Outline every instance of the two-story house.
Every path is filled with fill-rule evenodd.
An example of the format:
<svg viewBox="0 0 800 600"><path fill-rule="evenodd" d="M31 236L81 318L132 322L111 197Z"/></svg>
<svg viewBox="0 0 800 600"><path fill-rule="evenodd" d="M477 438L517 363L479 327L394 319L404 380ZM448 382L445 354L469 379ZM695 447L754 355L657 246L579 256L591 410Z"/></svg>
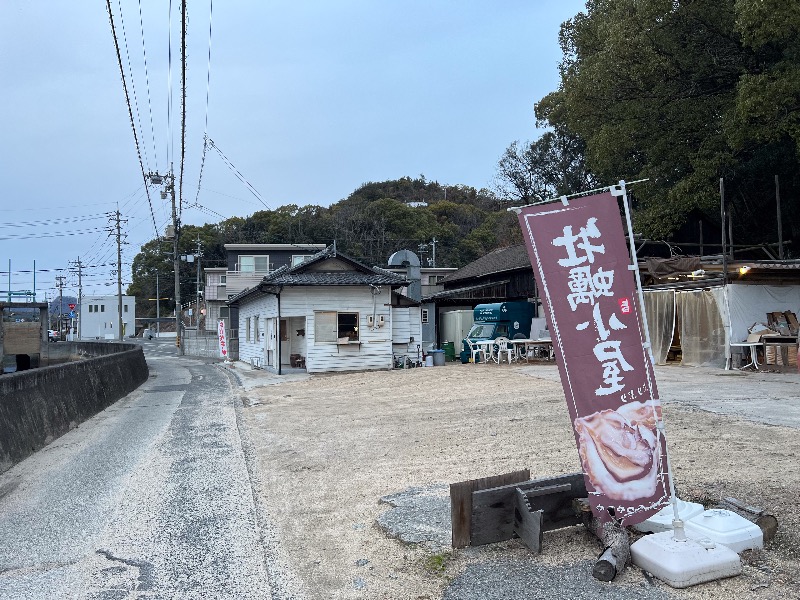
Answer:
<svg viewBox="0 0 800 600"><path fill-rule="evenodd" d="M206 329L215 330L218 319L223 319L231 337L236 337L239 325L238 320L238 310L236 306L228 307L225 302L243 291L254 287L262 281L265 276L282 267L298 265L308 258L326 248L326 244L225 244L227 259L227 267L213 267L204 269L205 275Z"/></svg>

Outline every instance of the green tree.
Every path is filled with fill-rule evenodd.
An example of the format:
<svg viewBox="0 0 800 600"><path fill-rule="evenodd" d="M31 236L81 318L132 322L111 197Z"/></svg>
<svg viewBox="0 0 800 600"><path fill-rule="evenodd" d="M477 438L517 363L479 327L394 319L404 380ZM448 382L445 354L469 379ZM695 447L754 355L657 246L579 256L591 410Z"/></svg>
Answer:
<svg viewBox="0 0 800 600"><path fill-rule="evenodd" d="M522 145L517 140L508 147L498 162L496 178L496 187L498 195L505 199L525 204L589 189L594 185L595 181L586 164L585 153L585 144L581 138L569 132L564 126L559 125L552 131L547 131L538 140Z"/></svg>
<svg viewBox="0 0 800 600"><path fill-rule="evenodd" d="M536 115L554 127L563 127L585 141L588 166L603 182L649 178L649 183L637 188L637 229L652 237L667 237L679 228L693 208L712 216L719 214L719 179L724 176L737 219L734 239L751 242L774 241L773 174L780 174L786 190L797 191L796 125L798 98L795 70L797 51L797 3L749 0L696 0L688 3L669 0L590 0L585 11L562 25L560 40L564 56L560 67L561 87L536 104ZM773 7L781 16L776 19L764 18ZM789 219L796 230L797 214Z"/></svg>

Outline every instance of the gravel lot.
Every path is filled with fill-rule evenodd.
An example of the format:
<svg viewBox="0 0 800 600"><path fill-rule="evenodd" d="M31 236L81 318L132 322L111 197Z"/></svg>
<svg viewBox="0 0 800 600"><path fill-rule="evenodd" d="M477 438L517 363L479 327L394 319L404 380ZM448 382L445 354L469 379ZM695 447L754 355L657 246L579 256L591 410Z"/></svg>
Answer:
<svg viewBox="0 0 800 600"><path fill-rule="evenodd" d="M444 367L317 376L291 375L280 378L236 364L235 370L242 384L242 430L252 451L260 485L260 501L302 595L310 599L376 599L611 598L800 598L800 526L797 424L800 420L800 374L747 373L673 367L657 369L672 460L680 498L712 505L726 495L769 509L779 520L778 536L762 551L744 553L742 576L676 591L632 566L613 583L603 584L591 578L591 565L600 547L580 526L545 534L542 555L534 556L517 540L457 551L450 548L448 484L530 467L533 478L578 472L579 460L556 368L551 364L517 366L448 364Z"/></svg>

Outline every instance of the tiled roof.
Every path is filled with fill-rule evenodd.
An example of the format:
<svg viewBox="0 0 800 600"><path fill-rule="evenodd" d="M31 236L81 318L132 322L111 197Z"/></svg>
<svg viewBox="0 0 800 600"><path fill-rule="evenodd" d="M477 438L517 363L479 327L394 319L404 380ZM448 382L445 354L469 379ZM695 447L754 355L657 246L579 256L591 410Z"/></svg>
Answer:
<svg viewBox="0 0 800 600"><path fill-rule="evenodd" d="M404 277L380 268L367 266L345 255L338 253L333 246L329 246L301 263L291 267L284 266L265 276L259 284L253 288L244 290L229 301L237 302L247 296L253 294L266 292L268 287L299 286L344 286L385 285L397 287L408 285L408 280ZM350 266L351 270L334 270L328 271L310 270L314 265L329 259L335 259Z"/></svg>
<svg viewBox="0 0 800 600"><path fill-rule="evenodd" d="M358 285L405 285L406 279L397 275L374 272L368 273L352 271L310 272L293 272L289 269L279 269L264 278L263 283L267 285L294 286L335 286Z"/></svg>
<svg viewBox="0 0 800 600"><path fill-rule="evenodd" d="M509 280L501 281L480 284L436 292L423 300L433 300L445 298L457 298L465 294L487 288L490 288L496 285L509 283Z"/></svg>
<svg viewBox="0 0 800 600"><path fill-rule="evenodd" d="M533 270L525 245L518 245L495 250L465 266L444 278L443 283L451 283L463 280L473 279L501 272L522 269Z"/></svg>

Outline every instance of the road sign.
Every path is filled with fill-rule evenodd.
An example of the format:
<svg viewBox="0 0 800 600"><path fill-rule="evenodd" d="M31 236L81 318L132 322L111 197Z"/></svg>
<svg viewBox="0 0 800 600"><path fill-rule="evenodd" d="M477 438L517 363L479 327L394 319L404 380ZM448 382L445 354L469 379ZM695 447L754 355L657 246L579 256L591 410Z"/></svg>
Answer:
<svg viewBox="0 0 800 600"><path fill-rule="evenodd" d="M76 304L71 303L67 305L71 312L72 311L76 308Z"/></svg>

